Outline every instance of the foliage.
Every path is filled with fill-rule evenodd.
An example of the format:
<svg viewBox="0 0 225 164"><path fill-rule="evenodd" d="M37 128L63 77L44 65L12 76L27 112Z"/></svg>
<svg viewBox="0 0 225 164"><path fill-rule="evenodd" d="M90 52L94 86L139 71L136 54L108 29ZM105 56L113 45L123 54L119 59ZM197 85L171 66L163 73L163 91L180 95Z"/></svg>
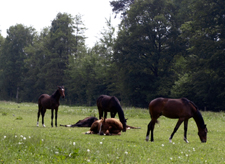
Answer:
<svg viewBox="0 0 225 164"><path fill-rule="evenodd" d="M123 25L120 30L114 48L115 50L114 57L116 64L119 68L121 74L118 76L122 76L120 83L123 84L121 91L121 97L124 97L127 101L129 105L142 106L152 99L157 96L169 96L170 89L176 77L173 70L174 57L180 53L181 49L178 38L179 34L177 24L174 23L176 18L174 16L176 11L173 5L169 2L163 0L161 1L148 1L144 0L142 1L135 2L127 13L128 14L127 18L123 21Z"/></svg>
<svg viewBox="0 0 225 164"><path fill-rule="evenodd" d="M86 28L80 15L73 16L66 13L58 13L48 28L44 28L39 35L33 28L19 24L12 26L8 29L8 36L5 38L0 35L0 99L21 102L37 102L38 97L43 93L52 94L58 85L65 85L66 91L66 96L62 103L73 105L94 105L98 96L102 94L116 95L124 106L147 107L151 99L161 96L177 98L186 97L193 101L202 109L217 111L225 110L224 105L224 61L225 13L223 0L137 0L111 0L110 4L114 13L121 16L121 21L118 31L111 25L111 18L106 19L106 26L101 31L95 45L91 47L85 46L85 32Z"/></svg>
<svg viewBox="0 0 225 164"><path fill-rule="evenodd" d="M224 29L225 23L223 15L225 14L225 10L220 7L224 5L224 1L220 0L216 1L207 0L205 1L194 1L189 7L191 11L190 21L185 22L181 27L182 33L181 37L185 40L188 47L188 56L186 56L187 63L186 70L183 74L188 74L188 79L183 83L181 83L180 87L176 86L176 89L181 91L179 95L190 97L198 101L200 106L216 111L220 110L224 110L223 104L224 82L223 84L224 70L224 38ZM190 92L184 92L184 90L179 90L184 87Z"/></svg>

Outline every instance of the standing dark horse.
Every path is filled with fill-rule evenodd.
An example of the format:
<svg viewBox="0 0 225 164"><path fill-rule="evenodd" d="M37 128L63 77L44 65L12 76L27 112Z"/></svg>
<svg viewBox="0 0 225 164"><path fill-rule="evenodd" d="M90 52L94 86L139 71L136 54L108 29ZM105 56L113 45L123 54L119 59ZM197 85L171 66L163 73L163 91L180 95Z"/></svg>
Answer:
<svg viewBox="0 0 225 164"><path fill-rule="evenodd" d="M151 129L151 139L152 143L154 141L153 136L154 127L157 120L162 114L166 117L174 119L178 117L178 121L169 139L170 143L172 140L173 136L178 129L182 122L184 122L184 141L188 143L187 137L186 136L187 132L188 120L193 117L195 121L198 128L198 134L201 141L202 142L206 142L207 140L207 129L202 116L196 105L191 101L185 98L177 99L159 98L155 98L157 99L152 100L149 105L149 112L151 116L151 120L149 124L148 123L148 128L146 137L146 141L150 140L149 139L149 133Z"/></svg>
<svg viewBox="0 0 225 164"><path fill-rule="evenodd" d="M97 105L99 113L99 119L101 119L103 115L103 111L104 113L104 119L108 118L107 117L107 112L110 112L111 116L111 118L114 118L117 112L118 114L120 122L123 124L123 130L125 133L126 129L126 120L124 116L124 113L121 106L119 101L115 96L101 95L97 100Z"/></svg>
<svg viewBox="0 0 225 164"><path fill-rule="evenodd" d="M39 126L39 121L40 113L42 116L42 123L43 127L45 127L44 122L44 117L46 110L47 109L51 109L51 125L53 128L53 123L54 111L55 109L55 125L57 128L57 118L58 108L60 104L59 102L60 96L63 98L65 97L64 91L64 87L62 86L58 86L58 88L51 96L47 94L43 94L39 97L38 102L38 107L39 107L37 115L37 126Z"/></svg>

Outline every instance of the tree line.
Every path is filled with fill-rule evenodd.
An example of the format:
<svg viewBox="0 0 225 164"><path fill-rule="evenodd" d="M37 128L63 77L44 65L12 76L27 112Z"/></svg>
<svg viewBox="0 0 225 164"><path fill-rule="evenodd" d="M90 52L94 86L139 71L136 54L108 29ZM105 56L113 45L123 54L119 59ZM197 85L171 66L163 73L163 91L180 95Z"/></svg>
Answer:
<svg viewBox="0 0 225 164"><path fill-rule="evenodd" d="M90 48L85 45L86 36L84 35L86 28L80 15L73 16L67 13L58 13L49 28L44 28L39 34L34 28L19 24L9 27L6 38L0 36L0 100L35 102L42 93L52 94L58 85L64 85L66 90L65 104L72 105L95 105L97 97L102 94L114 95L118 97L123 105L148 108L149 101L159 96L175 98L185 97L193 101L203 110L219 111L224 110L225 80L224 74L225 70L225 2L221 0L112 0L110 4L113 11L121 20L117 34L111 23L111 18L106 19L106 27L101 30L101 35L94 46Z"/></svg>

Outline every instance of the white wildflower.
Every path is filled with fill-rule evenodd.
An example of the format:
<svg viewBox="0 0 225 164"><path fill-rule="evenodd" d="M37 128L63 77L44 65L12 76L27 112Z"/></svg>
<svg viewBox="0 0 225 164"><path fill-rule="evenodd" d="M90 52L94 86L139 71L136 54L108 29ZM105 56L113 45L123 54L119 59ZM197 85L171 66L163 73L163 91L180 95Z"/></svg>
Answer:
<svg viewBox="0 0 225 164"><path fill-rule="evenodd" d="M89 148L88 150L87 148L87 152L90 152Z"/></svg>

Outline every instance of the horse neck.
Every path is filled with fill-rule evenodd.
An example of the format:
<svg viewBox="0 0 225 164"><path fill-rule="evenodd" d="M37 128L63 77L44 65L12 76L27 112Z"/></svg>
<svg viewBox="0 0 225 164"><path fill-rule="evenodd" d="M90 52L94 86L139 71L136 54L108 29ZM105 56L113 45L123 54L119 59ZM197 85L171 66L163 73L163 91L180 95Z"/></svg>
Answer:
<svg viewBox="0 0 225 164"><path fill-rule="evenodd" d="M118 115L121 122L124 123L125 121L124 113L121 106L120 106L118 103L116 108L117 108Z"/></svg>
<svg viewBox="0 0 225 164"><path fill-rule="evenodd" d="M199 129L203 129L205 125L203 118L201 114L197 109L196 112L194 114L193 118L195 121L198 128Z"/></svg>
<svg viewBox="0 0 225 164"><path fill-rule="evenodd" d="M58 102L60 98L60 94L58 90L56 90L52 95L51 97L57 100Z"/></svg>

